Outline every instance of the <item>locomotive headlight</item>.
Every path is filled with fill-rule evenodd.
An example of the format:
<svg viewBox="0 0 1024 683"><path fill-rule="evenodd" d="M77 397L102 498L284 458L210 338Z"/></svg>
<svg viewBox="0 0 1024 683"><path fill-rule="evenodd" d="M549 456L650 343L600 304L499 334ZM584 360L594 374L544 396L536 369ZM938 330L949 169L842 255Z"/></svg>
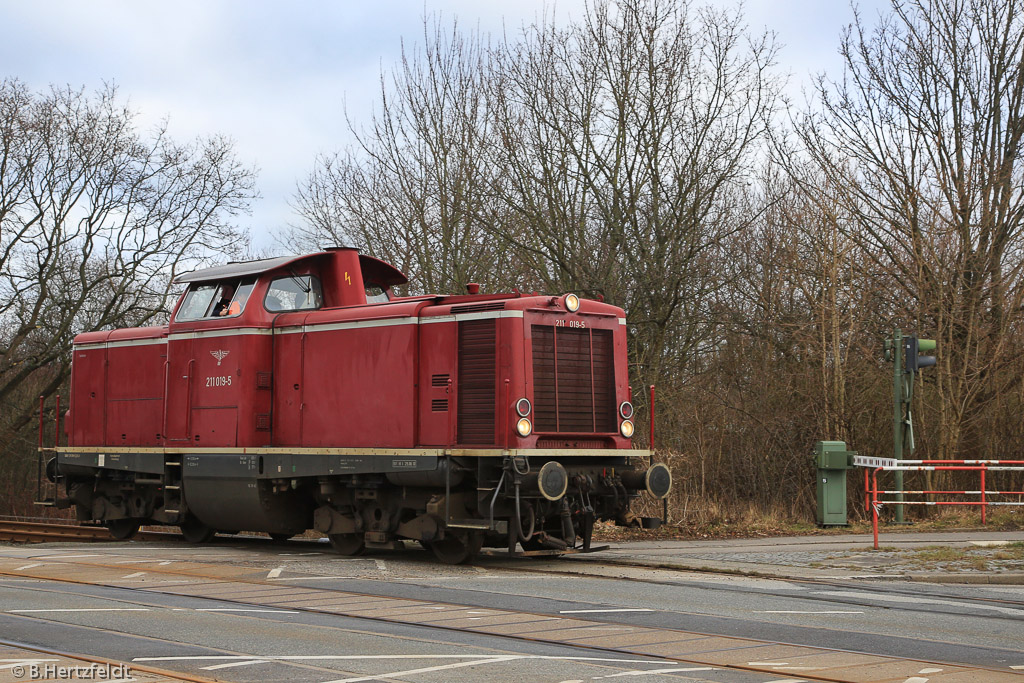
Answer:
<svg viewBox="0 0 1024 683"><path fill-rule="evenodd" d="M529 419L524 417L518 420L516 429L518 433L521 437L525 437L530 435L532 431L532 424Z"/></svg>
<svg viewBox="0 0 1024 683"><path fill-rule="evenodd" d="M526 417L530 415L532 408L531 404L529 400L525 398L520 398L516 403L515 409L517 413L520 417Z"/></svg>
<svg viewBox="0 0 1024 683"><path fill-rule="evenodd" d="M624 420L620 426L620 431L622 435L627 438L632 438L634 431L634 424L629 420Z"/></svg>
<svg viewBox="0 0 1024 683"><path fill-rule="evenodd" d="M628 420L632 418L634 411L633 405L629 401L625 401L620 404L619 410L621 417Z"/></svg>
<svg viewBox="0 0 1024 683"><path fill-rule="evenodd" d="M578 296L570 293L565 295L564 300L564 304L567 310L571 312L575 312L579 309L580 301Z"/></svg>

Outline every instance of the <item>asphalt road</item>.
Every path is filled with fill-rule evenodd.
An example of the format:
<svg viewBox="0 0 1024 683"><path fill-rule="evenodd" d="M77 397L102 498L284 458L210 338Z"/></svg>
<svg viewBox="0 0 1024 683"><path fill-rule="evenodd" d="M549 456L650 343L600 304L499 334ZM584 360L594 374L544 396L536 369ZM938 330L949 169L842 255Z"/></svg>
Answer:
<svg viewBox="0 0 1024 683"><path fill-rule="evenodd" d="M925 681L945 664L967 664L1023 673L1024 655L1024 586L962 586L883 581L807 581L751 578L639 568L584 565L568 557L555 560L483 560L470 567L439 566L424 552L389 553L365 558L340 558L315 543L274 544L236 539L220 545L198 547L150 543L0 547L0 558L16 559L0 578L0 639L25 645L86 654L223 680L246 681L296 680L312 682L378 680L427 681L491 680L564 682L642 676L643 680L767 682L799 680L800 670L783 659L758 662L759 673L545 642L231 601L132 589L133 580L152 588L175 581L159 571L188 561L262 577L276 585L367 594L471 607L469 619L486 619L495 609L597 621L613 640L617 630L636 625L923 660L918 678ZM24 574L75 561L111 567L126 564L119 588L17 576L19 566ZM16 679L0 652L0 681Z"/></svg>

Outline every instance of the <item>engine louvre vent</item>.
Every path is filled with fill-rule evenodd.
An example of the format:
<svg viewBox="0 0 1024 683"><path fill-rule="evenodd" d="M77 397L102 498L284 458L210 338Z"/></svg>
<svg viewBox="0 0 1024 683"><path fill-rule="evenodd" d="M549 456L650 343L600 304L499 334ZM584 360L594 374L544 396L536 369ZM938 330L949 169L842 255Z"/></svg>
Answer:
<svg viewBox="0 0 1024 683"><path fill-rule="evenodd" d="M431 387L439 387L443 388L446 387L450 379L450 374L435 374L431 376Z"/></svg>
<svg viewBox="0 0 1024 683"><path fill-rule="evenodd" d="M447 412L449 408L449 403L448 399L432 399L431 404L431 408L432 412Z"/></svg>
<svg viewBox="0 0 1024 683"><path fill-rule="evenodd" d="M452 315L458 314L478 312L504 310L505 306L505 302L501 301L487 302L476 304L470 304L454 306L450 309Z"/></svg>
<svg viewBox="0 0 1024 683"><path fill-rule="evenodd" d="M615 433L617 425L615 402L613 334L611 330L565 328L542 325L532 325L535 426L536 432L563 433Z"/></svg>
<svg viewBox="0 0 1024 683"><path fill-rule="evenodd" d="M493 445L495 441L495 409L497 389L496 370L496 319L491 319L463 321L458 322L458 378L457 401L457 443L469 445Z"/></svg>

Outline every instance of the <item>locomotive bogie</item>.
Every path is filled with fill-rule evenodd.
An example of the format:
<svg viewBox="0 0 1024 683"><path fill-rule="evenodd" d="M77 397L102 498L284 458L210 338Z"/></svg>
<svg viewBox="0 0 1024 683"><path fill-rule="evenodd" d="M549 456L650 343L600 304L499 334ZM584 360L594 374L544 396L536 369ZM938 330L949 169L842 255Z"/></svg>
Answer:
<svg viewBox="0 0 1024 683"><path fill-rule="evenodd" d="M620 308L571 296L480 295L396 297L390 288L406 282L400 271L348 248L305 256L229 265L179 277L188 287L166 326L84 334L75 339L70 408L55 470L81 519L104 522L120 535L129 535L137 522L177 525L190 540L204 541L215 530L261 531L282 538L316 528L345 555L417 540L444 561L463 561L486 545L560 550L589 545L594 520L629 521L629 502L645 490L660 498L672 481L666 468L646 469L649 452L632 448L632 406L627 374L625 320Z"/></svg>

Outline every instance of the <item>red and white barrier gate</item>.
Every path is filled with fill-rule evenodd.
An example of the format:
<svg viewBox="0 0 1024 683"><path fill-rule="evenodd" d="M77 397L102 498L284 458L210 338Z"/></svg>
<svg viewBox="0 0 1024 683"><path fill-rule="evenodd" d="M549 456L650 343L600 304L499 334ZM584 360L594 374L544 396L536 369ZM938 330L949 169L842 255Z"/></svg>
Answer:
<svg viewBox="0 0 1024 683"><path fill-rule="evenodd" d="M874 549L878 550L878 531L879 511L883 505L966 506L981 506L982 525L986 523L987 506L1024 506L1024 501L990 501L988 496L1024 496L1024 491L1008 491L986 490L986 473L998 471L1024 471L1024 460L901 460L860 456L855 456L853 464L865 468L865 505L872 515ZM980 475L980 490L922 490L916 491L878 490L878 473L883 471L977 471ZM915 501L878 499L880 495L978 495L979 501Z"/></svg>

